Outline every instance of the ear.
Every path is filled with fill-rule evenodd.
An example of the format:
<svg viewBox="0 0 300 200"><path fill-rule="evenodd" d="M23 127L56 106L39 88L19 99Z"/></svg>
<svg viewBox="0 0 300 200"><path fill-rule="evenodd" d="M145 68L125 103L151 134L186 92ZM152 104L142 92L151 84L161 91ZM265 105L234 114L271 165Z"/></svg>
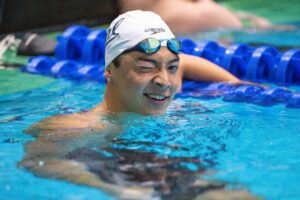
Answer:
<svg viewBox="0 0 300 200"><path fill-rule="evenodd" d="M112 75L112 65L114 64L109 64L106 68L104 72L104 77L105 75L106 81L107 83L111 83Z"/></svg>
<svg viewBox="0 0 300 200"><path fill-rule="evenodd" d="M104 73L104 74L106 78L106 79L110 77L111 77L111 65L108 65L105 70Z"/></svg>
<svg viewBox="0 0 300 200"><path fill-rule="evenodd" d="M111 76L111 71L109 67L110 66L106 67L105 71L104 69L104 75L106 79L108 77Z"/></svg>

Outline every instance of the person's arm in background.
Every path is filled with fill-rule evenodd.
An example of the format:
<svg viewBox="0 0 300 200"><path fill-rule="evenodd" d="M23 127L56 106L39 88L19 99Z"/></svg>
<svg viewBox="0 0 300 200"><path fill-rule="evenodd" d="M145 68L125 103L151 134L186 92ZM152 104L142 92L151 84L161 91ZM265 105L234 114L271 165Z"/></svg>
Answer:
<svg viewBox="0 0 300 200"><path fill-rule="evenodd" d="M250 13L242 12L233 12L223 7L212 0L139 0L119 0L120 12L122 13L131 10L135 10L137 9L153 11L160 15L163 19L170 27L173 32L177 34L181 34L195 32L217 28L243 28L243 22L245 22L246 27L257 28L272 28L283 30L293 28L290 26L274 26L266 19Z"/></svg>
<svg viewBox="0 0 300 200"><path fill-rule="evenodd" d="M244 12L235 12L235 14L239 19L239 20L248 22L248 25L245 25L252 28L261 28L265 29L270 28L275 28L269 21L262 17L260 17L256 15L250 13ZM247 24L246 22L245 24Z"/></svg>
<svg viewBox="0 0 300 200"><path fill-rule="evenodd" d="M166 22L170 27L172 31L177 34L181 34L202 31L217 28L241 28L242 24L236 15L227 9L221 6L213 1L209 0L192 1L184 0L161 0L159 4L157 4L153 11L158 13Z"/></svg>
<svg viewBox="0 0 300 200"><path fill-rule="evenodd" d="M185 79L197 81L208 82L227 82L231 83L236 84L242 83L242 81L224 69L205 59L198 57L184 54L180 54L180 65L183 69L183 78Z"/></svg>
<svg viewBox="0 0 300 200"><path fill-rule="evenodd" d="M241 27L241 23L234 13L219 5L213 1L209 0L201 0L197 1L187 0L154 0L119 0L121 12L125 12L129 10L140 9L153 11L160 15L166 22L174 33L179 34L201 31L214 28L223 27L228 27L237 28Z"/></svg>
<svg viewBox="0 0 300 200"><path fill-rule="evenodd" d="M231 84L240 85L252 85L267 88L267 86L252 82L246 81L241 80L229 72L217 65L203 58L184 54L180 54L180 66L183 70L183 78L189 80L205 82L226 82Z"/></svg>

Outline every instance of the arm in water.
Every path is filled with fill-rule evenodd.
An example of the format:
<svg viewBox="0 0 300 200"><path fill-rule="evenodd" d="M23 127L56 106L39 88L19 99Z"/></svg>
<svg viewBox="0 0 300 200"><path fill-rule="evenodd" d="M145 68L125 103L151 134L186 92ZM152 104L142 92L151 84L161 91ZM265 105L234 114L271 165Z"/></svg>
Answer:
<svg viewBox="0 0 300 200"><path fill-rule="evenodd" d="M57 115L38 122L28 129L25 132L36 137L34 141L27 143L25 148L26 152L26 157L17 165L20 167L24 167L33 173L38 176L49 178L60 179L79 184L95 187L117 196L124 197L131 199L141 199L146 195L150 196L152 192L152 188L142 187L137 186L133 187L128 187L120 186L104 182L96 175L88 170L87 164L67 158L68 154L74 150L84 147L89 147L93 145L104 146L108 145L111 140L118 135L120 131L119 127L108 127L106 123L101 123L95 119L94 114L80 113L76 114L66 115ZM97 121L97 123L92 125L91 121Z"/></svg>
<svg viewBox="0 0 300 200"><path fill-rule="evenodd" d="M81 148L68 136L67 139L47 139L39 137L34 141L26 145L26 157L19 165L25 167L34 174L43 177L68 181L72 183L80 184L98 188L111 194L123 199L155 199L158 194L163 196L174 195L172 191L182 188L182 196L192 199L197 196L202 199L232 199L237 196L244 199L255 199L252 195L242 189L241 191L224 189L226 183L215 181L206 181L199 178L207 171L200 168L198 171L188 171L180 168L176 170L171 167L177 163L184 162L201 162L200 160L191 158L172 158L158 156L154 153L135 150L124 150L116 148L103 148L109 152L114 152L117 157L112 159L102 159L94 155L89 150L85 152L84 149L89 149L93 148L89 144L85 143L86 147ZM68 135L76 134L76 131L67 133L56 130L64 135ZM98 140L94 137L93 142L98 144ZM59 135L53 129L52 133L55 135ZM107 181L106 176L111 177ZM177 182L175 188L173 182ZM76 149L71 152L75 145ZM104 174L104 179L102 178L101 174ZM84 136L80 141L85 140ZM97 156L100 153L94 152ZM47 135L52 134L49 131ZM68 157L63 155L69 154ZM198 191L205 191L204 193Z"/></svg>

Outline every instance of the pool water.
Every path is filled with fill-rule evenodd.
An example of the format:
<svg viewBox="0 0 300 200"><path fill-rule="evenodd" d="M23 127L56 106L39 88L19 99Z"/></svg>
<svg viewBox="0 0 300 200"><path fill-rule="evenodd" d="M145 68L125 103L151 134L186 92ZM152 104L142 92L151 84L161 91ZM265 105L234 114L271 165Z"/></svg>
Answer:
<svg viewBox="0 0 300 200"><path fill-rule="evenodd" d="M299 22L299 1L297 0L291 0L287 3L286 1L280 0L273 0L271 4L269 1L254 0L250 1L230 0L216 0L219 2L224 6L234 10L237 11L249 12L265 18L272 22L274 24L284 24L296 22Z"/></svg>
<svg viewBox="0 0 300 200"><path fill-rule="evenodd" d="M299 183L300 177L300 159L299 155L300 141L300 113L298 109L287 109L282 105L266 107L243 103L233 103L223 102L220 98L208 100L193 98L176 98L165 116L153 117L134 117L121 122L123 131L112 142L108 142L105 146L120 155L125 152L130 152L138 158L137 152L149 152L161 158L179 159L179 162L175 162L164 169L168 170L179 169L175 172L187 170L191 172L191 176L198 170L209 171L199 178L218 181L224 183L227 189L241 189L249 191L251 194L268 199L300 199ZM52 199L112 199L116 198L100 190L63 181L43 178L33 175L25 169L16 167L16 163L20 161L25 156L24 144L35 139L21 132L35 122L54 114L76 112L89 108L98 103L103 97L104 85L92 82L82 83L60 80L56 80L41 88L33 89L0 96L0 146L2 150L0 154L0 193L1 199ZM91 140L87 149L93 151L95 147L102 148ZM181 190L174 190L175 195L180 195ZM166 199L173 199L166 196L162 196Z"/></svg>
<svg viewBox="0 0 300 200"><path fill-rule="evenodd" d="M94 171L100 170L99 174L121 174L119 169L125 166L110 158L112 154L122 156L136 163L130 175L140 175L135 179L142 179L143 173L139 174L139 167L143 169L144 164L154 165L159 163L163 167L156 169L157 174L167 175L179 185L172 188L170 195L161 195L163 199L190 199L197 196L201 191L190 190L188 181L204 180L217 182L215 188L222 187L234 190L246 190L254 196L265 199L276 200L300 200L300 189L299 185L300 175L300 114L299 109L286 109L283 104L270 107L264 107L252 104L223 102L221 98L206 99L191 98L176 98L171 105L166 115L157 117L140 117L134 116L118 123L122 124L122 132L110 141L101 145L90 139L84 149L79 149L68 156L78 160L82 159L77 152L86 153L87 158L91 160L98 156L108 163L117 166L107 165L104 171L96 167ZM55 114L76 112L93 107L102 100L104 91L104 85L92 82L81 83L40 77L21 74L15 71L0 71L0 150L0 199L8 200L55 199L69 200L112 199L118 199L102 190L60 180L43 178L35 175L23 168L18 168L16 164L26 156L25 144L36 139L23 133L23 130L40 120ZM225 30L211 31L188 35L196 41L205 40L216 40L225 43L246 43L260 46L268 43L284 50L300 47L299 29L289 31L279 30L274 32L254 30ZM274 23L279 24L288 22L299 26L298 1L277 1L273 3L258 0L250 1L220 1L225 5L236 10L247 10L268 18ZM300 90L299 86L290 86L293 91ZM12 81L8 78L17 74ZM282 10L289 10L288 16ZM167 186L172 186L171 180ZM89 160L84 162L89 165Z"/></svg>

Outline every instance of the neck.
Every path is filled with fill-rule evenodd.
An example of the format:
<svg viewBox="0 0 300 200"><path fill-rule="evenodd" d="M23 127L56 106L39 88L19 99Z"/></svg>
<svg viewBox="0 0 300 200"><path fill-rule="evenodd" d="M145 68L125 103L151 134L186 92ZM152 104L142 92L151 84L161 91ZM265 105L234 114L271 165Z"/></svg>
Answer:
<svg viewBox="0 0 300 200"><path fill-rule="evenodd" d="M123 112L120 100L118 99L117 95L114 95L114 93L112 89L111 89L109 85L107 85L105 91L104 95L104 99L102 103L99 105L102 105L106 110L110 112L115 113Z"/></svg>

